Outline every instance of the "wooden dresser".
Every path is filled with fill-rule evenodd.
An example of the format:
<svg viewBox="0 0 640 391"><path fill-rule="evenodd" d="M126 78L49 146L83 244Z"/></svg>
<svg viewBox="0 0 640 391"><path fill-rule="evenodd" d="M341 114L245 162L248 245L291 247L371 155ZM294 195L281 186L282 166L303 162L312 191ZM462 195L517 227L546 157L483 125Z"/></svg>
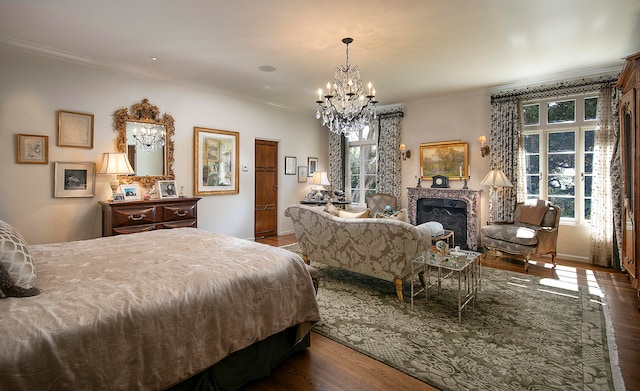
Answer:
<svg viewBox="0 0 640 391"><path fill-rule="evenodd" d="M101 201L103 222L103 236L109 236L148 231L158 229L167 229L185 227L197 227L197 202L201 199L197 197L186 197L182 198L117 202L109 201Z"/></svg>
<svg viewBox="0 0 640 391"><path fill-rule="evenodd" d="M640 183L638 178L640 166L640 151L638 147L640 140L640 52L627 58L617 84L623 94L620 104L621 147L623 184L622 249L621 259L624 269L628 272L632 284L637 290L638 297L640 298L640 267L638 260L640 253L640 242L638 238L640 219Z"/></svg>

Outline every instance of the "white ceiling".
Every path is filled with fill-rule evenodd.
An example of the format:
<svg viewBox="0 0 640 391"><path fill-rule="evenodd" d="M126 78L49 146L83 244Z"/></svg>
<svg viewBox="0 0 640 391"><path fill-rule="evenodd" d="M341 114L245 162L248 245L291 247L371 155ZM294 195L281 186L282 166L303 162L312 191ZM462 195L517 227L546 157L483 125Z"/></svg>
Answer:
<svg viewBox="0 0 640 391"><path fill-rule="evenodd" d="M355 38L349 49L350 65L359 65L363 81L373 81L381 104L393 104L425 99L439 95L530 80L588 74L604 68L621 67L623 58L640 50L640 0L330 0L58 0L0 0L0 45L32 51L69 60L226 93L296 110L315 111L316 91L332 78L334 68L345 63L344 37ZM266 72L259 69L263 66L275 67L275 71Z"/></svg>

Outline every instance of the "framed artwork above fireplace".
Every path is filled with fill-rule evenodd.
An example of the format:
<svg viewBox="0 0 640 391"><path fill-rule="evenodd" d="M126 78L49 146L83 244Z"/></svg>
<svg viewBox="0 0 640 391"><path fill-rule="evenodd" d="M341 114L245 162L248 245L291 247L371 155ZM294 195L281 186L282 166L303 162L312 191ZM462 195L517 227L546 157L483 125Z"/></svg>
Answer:
<svg viewBox="0 0 640 391"><path fill-rule="evenodd" d="M427 143L420 144L420 171L422 180L430 180L435 176L444 176L452 180L457 180L468 179L469 172L468 147L468 143L457 140L447 141Z"/></svg>

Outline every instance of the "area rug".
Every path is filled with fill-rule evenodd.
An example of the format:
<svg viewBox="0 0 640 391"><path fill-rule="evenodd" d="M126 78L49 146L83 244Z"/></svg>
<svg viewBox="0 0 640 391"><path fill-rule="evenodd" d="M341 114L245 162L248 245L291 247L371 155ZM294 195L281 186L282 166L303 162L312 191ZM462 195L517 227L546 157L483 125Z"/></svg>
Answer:
<svg viewBox="0 0 640 391"><path fill-rule="evenodd" d="M395 368L442 390L612 390L624 387L619 379L614 380L618 367L611 368L611 361L617 362L617 353L609 348L603 298L599 295L590 293L589 287L572 284L571 273L561 287L555 280L485 267L482 272L482 289L474 306L464 310L460 325L457 314L457 280L446 280L440 292L432 291L428 302L423 294L415 298L413 311L409 302L410 284L405 284L405 303L398 303L393 283L331 267L312 263L319 271L320 285L317 297L322 319L313 327L316 332ZM296 244L284 248L299 253Z"/></svg>

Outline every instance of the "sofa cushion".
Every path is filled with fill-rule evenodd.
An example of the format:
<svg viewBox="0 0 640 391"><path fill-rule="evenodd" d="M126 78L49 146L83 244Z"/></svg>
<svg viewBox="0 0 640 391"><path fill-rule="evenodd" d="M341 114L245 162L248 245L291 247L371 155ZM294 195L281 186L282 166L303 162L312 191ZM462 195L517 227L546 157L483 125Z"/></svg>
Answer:
<svg viewBox="0 0 640 391"><path fill-rule="evenodd" d="M481 230L482 236L484 237L525 246L535 246L537 242L536 230L527 227L512 225L507 225L497 224L495 225L490 225L482 227Z"/></svg>
<svg viewBox="0 0 640 391"><path fill-rule="evenodd" d="M364 210L357 212L353 212L342 210L338 210L338 217L347 218L368 218L370 213L370 211L368 208Z"/></svg>
<svg viewBox="0 0 640 391"><path fill-rule="evenodd" d="M519 218L519 222L525 224L536 226L540 226L547 211L546 201L539 199L533 199L531 200L527 200L522 207Z"/></svg>
<svg viewBox="0 0 640 391"><path fill-rule="evenodd" d="M375 216L377 218L385 218L397 220L407 222L408 224L409 220L408 215L406 208L403 208L390 215L382 213L376 213Z"/></svg>

